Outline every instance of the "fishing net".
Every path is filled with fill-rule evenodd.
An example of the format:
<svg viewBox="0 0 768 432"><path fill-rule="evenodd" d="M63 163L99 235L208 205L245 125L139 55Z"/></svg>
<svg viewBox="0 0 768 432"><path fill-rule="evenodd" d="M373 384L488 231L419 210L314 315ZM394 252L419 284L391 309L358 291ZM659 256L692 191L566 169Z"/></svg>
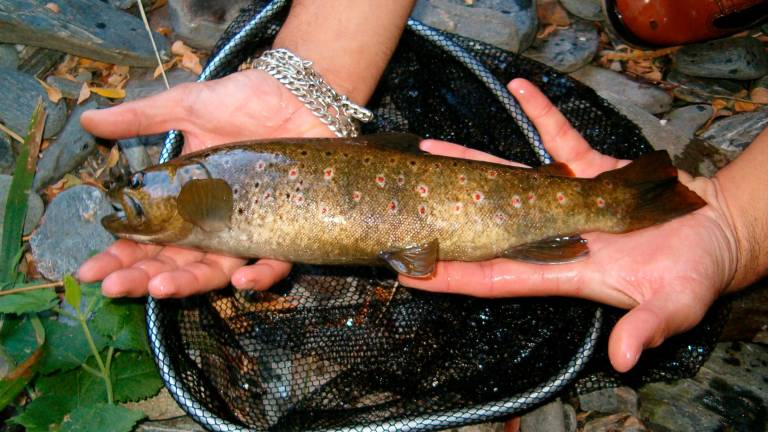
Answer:
<svg viewBox="0 0 768 432"><path fill-rule="evenodd" d="M238 292L232 288L179 300L151 300L147 303L151 345L166 385L184 410L209 430L427 430L500 419L550 399L568 385L587 390L623 382L636 383L690 375L699 367L716 339L725 309L716 307L698 328L644 355L633 374L618 376L607 362L607 334L622 312L575 299L484 299L428 293L397 286L394 274L384 268L296 266L288 278L266 292ZM525 77L537 84L592 145L605 154L631 159L651 150L639 129L588 88L539 63L478 42L437 32L412 20L368 107L375 112L375 121L364 126L364 132L401 131L453 141L534 166L548 160L535 131L502 85L513 77ZM252 3L225 32L201 78L212 79L230 73L245 59L267 46L286 14L285 1ZM177 155L180 136L171 131L163 151L164 159Z"/></svg>

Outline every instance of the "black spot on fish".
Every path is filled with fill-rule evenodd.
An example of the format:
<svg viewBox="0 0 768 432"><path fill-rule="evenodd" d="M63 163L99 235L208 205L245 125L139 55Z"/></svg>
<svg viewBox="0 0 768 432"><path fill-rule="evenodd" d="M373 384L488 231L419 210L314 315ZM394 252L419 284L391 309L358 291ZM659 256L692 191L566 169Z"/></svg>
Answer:
<svg viewBox="0 0 768 432"><path fill-rule="evenodd" d="M254 189L258 189L260 186L260 182L256 182L254 185Z"/></svg>
<svg viewBox="0 0 768 432"><path fill-rule="evenodd" d="M286 199L289 199L290 200L291 195L290 193L286 193Z"/></svg>
<svg viewBox="0 0 768 432"><path fill-rule="evenodd" d="M302 150L300 154L303 156L306 156L307 155L307 151L306 150Z"/></svg>
<svg viewBox="0 0 768 432"><path fill-rule="evenodd" d="M239 189L236 187L234 187L232 191L234 195L237 195L239 193Z"/></svg>
<svg viewBox="0 0 768 432"><path fill-rule="evenodd" d="M345 158L349 157L349 154L345 152L341 155Z"/></svg>
<svg viewBox="0 0 768 432"><path fill-rule="evenodd" d="M244 209L243 207L239 207L237 210L238 214L240 215L244 214Z"/></svg>
<svg viewBox="0 0 768 432"><path fill-rule="evenodd" d="M409 163L411 166L415 166L416 165L416 161L412 160L410 161L409 162Z"/></svg>
<svg viewBox="0 0 768 432"><path fill-rule="evenodd" d="M332 155L332 152L328 151L326 151L325 154L325 156L329 156L328 157Z"/></svg>
<svg viewBox="0 0 768 432"><path fill-rule="evenodd" d="M395 163L395 158L390 158L389 161L391 163Z"/></svg>

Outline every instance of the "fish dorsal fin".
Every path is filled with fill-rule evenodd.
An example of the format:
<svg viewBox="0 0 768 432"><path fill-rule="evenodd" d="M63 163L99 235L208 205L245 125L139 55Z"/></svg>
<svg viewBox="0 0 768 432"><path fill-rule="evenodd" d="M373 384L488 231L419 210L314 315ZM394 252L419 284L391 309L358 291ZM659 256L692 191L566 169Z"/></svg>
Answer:
<svg viewBox="0 0 768 432"><path fill-rule="evenodd" d="M357 138L361 144L373 147L394 150L407 153L423 154L424 152L420 149L419 144L423 139L417 135L409 133L387 132L361 136Z"/></svg>
<svg viewBox="0 0 768 432"><path fill-rule="evenodd" d="M426 277L433 273L438 257L438 253L439 247L437 239L425 244L416 245L401 249L394 249L381 252L379 256L383 259L397 272L412 277Z"/></svg>
<svg viewBox="0 0 768 432"><path fill-rule="evenodd" d="M208 232L216 232L224 230L230 226L233 209L233 196L231 187L222 179L192 179L184 184L177 198L177 205L180 216L186 221L195 225Z"/></svg>
<svg viewBox="0 0 768 432"><path fill-rule="evenodd" d="M575 236L563 236L547 238L539 241L516 246L504 252L502 256L512 259L541 264L554 264L572 262L586 257L589 251L586 240L576 234Z"/></svg>
<svg viewBox="0 0 768 432"><path fill-rule="evenodd" d="M575 175L568 165L564 163L559 162L555 162L550 164L539 166L536 170L541 173L554 176L569 177L574 177Z"/></svg>

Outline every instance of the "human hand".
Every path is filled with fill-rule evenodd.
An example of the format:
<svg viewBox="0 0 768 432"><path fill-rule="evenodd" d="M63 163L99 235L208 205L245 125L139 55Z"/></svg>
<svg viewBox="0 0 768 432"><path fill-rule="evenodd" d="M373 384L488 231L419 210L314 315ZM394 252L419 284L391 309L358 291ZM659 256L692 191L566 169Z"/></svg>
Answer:
<svg viewBox="0 0 768 432"><path fill-rule="evenodd" d="M330 137L334 134L279 82L262 71L247 70L213 81L180 85L160 94L107 109L83 113L81 120L83 127L94 135L111 139L117 139L159 133L172 129L180 130L184 134L185 143L182 154L225 143L252 139L287 136L298 137ZM106 296L125 296L182 297L205 292L225 286L231 281L235 287L243 289L265 289L287 275L291 267L290 263L263 258L250 266L242 259L176 247L142 244L127 240L119 240L108 248L83 263L78 272L78 277L85 282L103 280L102 290Z"/></svg>
<svg viewBox="0 0 768 432"><path fill-rule="evenodd" d="M590 233L582 235L587 240L590 252L586 259L573 263L553 265L532 264L501 258L483 262L439 262L432 277L423 279L400 276L400 281L405 285L430 291L454 293L485 297L544 296L566 296L583 298L630 310L615 326L609 340L609 357L615 369L621 372L629 370L636 364L643 349L658 346L669 336L688 330L700 321L709 307L732 283L739 258L735 231L716 180L692 177L681 170L679 180L706 201L707 205L694 212L659 225L624 234ZM578 177L593 177L605 171L616 169L630 162L600 154L591 147L536 87L524 80L518 79L511 82L508 87L539 131L545 147L556 160L567 164ZM422 142L422 149L434 154L499 162L499 158L454 144L431 140Z"/></svg>

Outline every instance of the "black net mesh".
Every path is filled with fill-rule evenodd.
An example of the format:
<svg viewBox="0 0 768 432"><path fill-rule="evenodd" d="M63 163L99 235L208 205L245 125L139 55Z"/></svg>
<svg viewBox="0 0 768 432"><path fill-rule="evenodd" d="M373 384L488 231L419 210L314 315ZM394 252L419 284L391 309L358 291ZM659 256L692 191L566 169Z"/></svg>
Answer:
<svg viewBox="0 0 768 432"><path fill-rule="evenodd" d="M506 417L554 396L581 371L578 388L590 389L627 380L633 383L690 375L699 367L717 337L724 310L717 307L700 327L644 357L631 377L613 373L606 359L606 336L622 311L609 310L600 334L602 310L593 303L569 299L480 299L427 293L396 286L394 274L384 269L296 266L289 277L267 292L244 293L229 289L193 298L148 302L149 334L161 373L172 394L195 419L211 430L280 430L343 429L397 430L437 429ZM586 87L536 62L474 41L440 33L411 22L369 106L376 116L363 132L406 131L457 142L533 166L547 160L535 131L501 84L515 77L525 77L537 84L575 126L600 152L631 159L651 150L639 129ZM226 31L202 77L209 80L232 72L239 63L269 42L285 15L284 2L255 2ZM172 132L166 142L165 157L176 155L180 138Z"/></svg>

